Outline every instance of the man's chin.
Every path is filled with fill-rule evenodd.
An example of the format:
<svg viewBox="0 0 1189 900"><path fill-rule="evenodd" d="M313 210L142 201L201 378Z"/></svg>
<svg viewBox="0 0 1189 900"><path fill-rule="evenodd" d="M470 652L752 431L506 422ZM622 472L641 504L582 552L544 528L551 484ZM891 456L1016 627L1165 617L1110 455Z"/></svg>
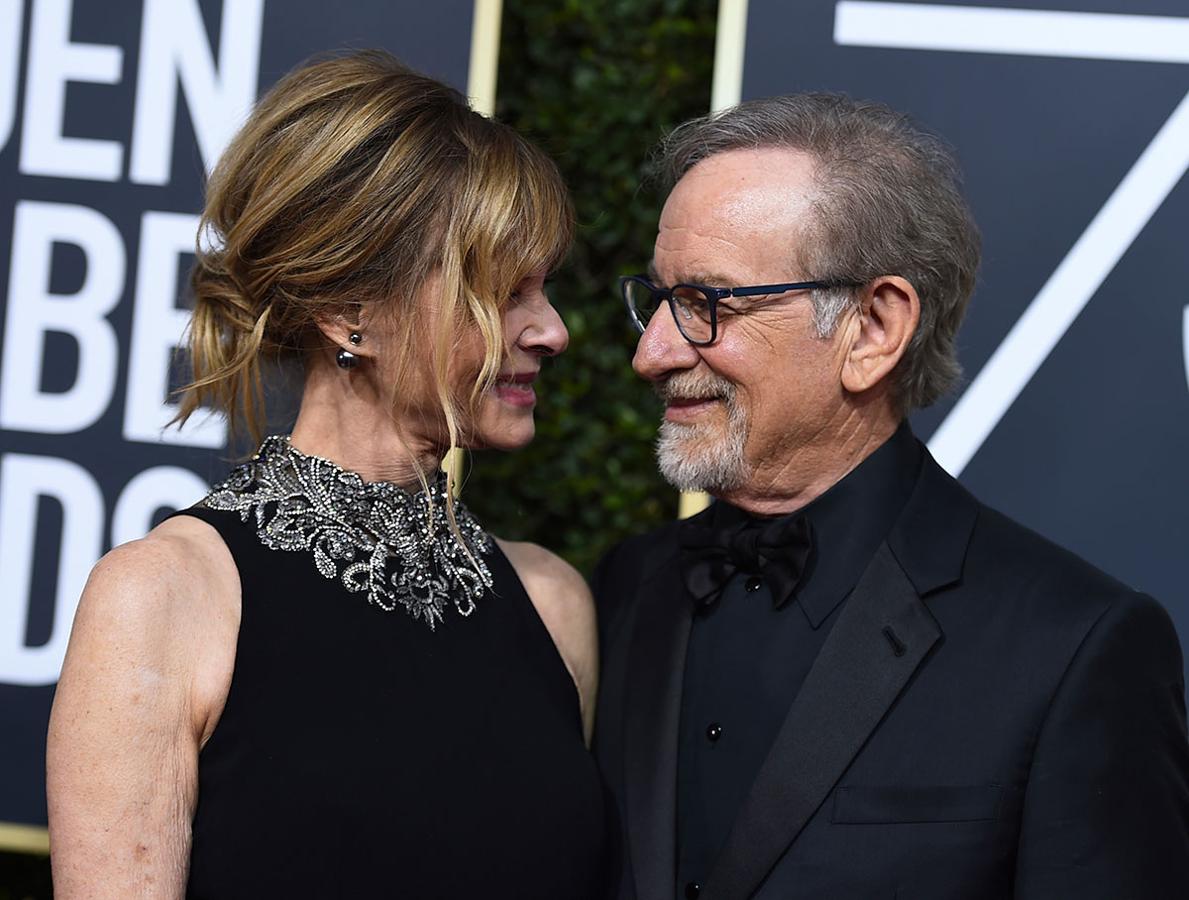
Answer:
<svg viewBox="0 0 1189 900"><path fill-rule="evenodd" d="M727 441L700 440L698 435L687 433L695 430L686 426L678 426L684 434L675 434L663 425L657 445L657 459L659 472L672 486L682 491L705 491L715 493L736 488L746 479L746 469L740 448Z"/></svg>

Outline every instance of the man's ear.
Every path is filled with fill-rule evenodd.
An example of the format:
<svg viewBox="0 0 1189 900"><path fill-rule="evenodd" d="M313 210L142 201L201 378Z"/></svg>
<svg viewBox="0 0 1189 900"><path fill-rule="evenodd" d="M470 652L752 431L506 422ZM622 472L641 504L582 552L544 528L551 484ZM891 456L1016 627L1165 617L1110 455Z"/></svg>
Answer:
<svg viewBox="0 0 1189 900"><path fill-rule="evenodd" d="M843 387L853 394L869 390L886 379L902 358L919 324L920 312L920 298L910 282L900 276L880 276L868 284L863 291L857 315L857 324L841 374Z"/></svg>

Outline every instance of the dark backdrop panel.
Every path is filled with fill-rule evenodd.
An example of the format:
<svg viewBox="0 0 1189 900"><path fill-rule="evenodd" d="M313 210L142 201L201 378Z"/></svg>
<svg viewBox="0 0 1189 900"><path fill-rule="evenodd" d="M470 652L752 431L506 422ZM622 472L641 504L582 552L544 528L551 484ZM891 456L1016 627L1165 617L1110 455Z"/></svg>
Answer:
<svg viewBox="0 0 1189 900"><path fill-rule="evenodd" d="M223 431L191 429L164 442L144 422L144 403L129 402L129 381L139 379L165 399L162 346L180 337L179 296L189 257L176 249L194 237L179 215L199 212L205 159L198 132L226 131L232 104L218 108L225 121L202 125L170 61L187 54L226 82L235 76L243 109L288 70L313 54L344 48L383 47L412 65L466 91L474 0L441 0L432 4L389 0L150 0L74 3L67 0L0 0L0 49L20 48L16 58L0 52L0 334L2 344L0 399L0 667L0 822L44 825L44 737L53 690L78 591L95 557L200 495L200 486L225 471ZM133 150L139 130L155 129L174 135L159 176ZM175 118L137 112L139 93L163 86L177 98ZM108 277L109 310L85 312L77 292L94 288ZM79 393L64 413L38 420L38 395L68 396ZM107 141L105 151L67 146L60 161L53 152L62 137ZM114 152L119 162L107 172L81 172L85 160ZM29 310L43 324L54 301L67 311L60 327L30 325ZM219 56L223 39L235 41L234 61ZM82 216L84 237L71 241L71 222ZM42 251L50 253L48 270L27 261ZM13 262L16 247L28 249L23 270ZM137 343L132 336L138 321L142 332L158 335ZM55 93L62 98L60 115L53 115ZM144 27L156 15L155 31Z"/></svg>
<svg viewBox="0 0 1189 900"><path fill-rule="evenodd" d="M903 109L953 144L965 172L967 192L984 236L984 263L959 346L969 385L1189 91L1189 66L1179 62L1077 57L1076 41L1069 37L1065 59L1060 56L884 47L839 44L834 38L840 4L821 0L793 4L774 0L751 0L747 21L743 99L811 89L840 90ZM1170 609L1184 642L1189 633L1189 523L1183 507L1189 492L1189 395L1186 370L1189 363L1189 252L1189 186L1183 178L1185 153L1171 168L1175 185L968 463L941 458L981 498L1133 586L1156 596ZM1184 0L1047 0L1043 4L994 0L981 8L1175 16L1189 16ZM1125 32L1131 24L1184 30L1189 21L1163 22L1115 19L1118 54L1145 52ZM918 433L928 438L951 413L957 396L913 417ZM1033 27L1022 21L1017 35Z"/></svg>

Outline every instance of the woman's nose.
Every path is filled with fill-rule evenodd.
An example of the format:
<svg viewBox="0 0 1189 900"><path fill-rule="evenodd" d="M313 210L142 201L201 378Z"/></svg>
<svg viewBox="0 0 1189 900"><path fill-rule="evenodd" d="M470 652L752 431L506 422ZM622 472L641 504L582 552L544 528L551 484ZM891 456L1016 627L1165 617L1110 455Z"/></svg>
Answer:
<svg viewBox="0 0 1189 900"><path fill-rule="evenodd" d="M551 304L545 302L534 314L531 322L521 333L518 342L522 349L545 356L554 356L564 351L568 345L569 339L568 331L559 313Z"/></svg>

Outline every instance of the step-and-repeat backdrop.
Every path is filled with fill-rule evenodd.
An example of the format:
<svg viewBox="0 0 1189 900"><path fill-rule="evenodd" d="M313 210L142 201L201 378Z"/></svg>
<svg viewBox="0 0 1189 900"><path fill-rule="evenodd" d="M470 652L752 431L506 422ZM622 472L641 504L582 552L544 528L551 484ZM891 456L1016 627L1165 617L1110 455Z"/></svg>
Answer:
<svg viewBox="0 0 1189 900"><path fill-rule="evenodd" d="M161 430L172 413L165 399L178 378L170 363L187 318L181 291L192 257L203 179L255 98L292 67L316 53L340 48L381 48L475 96L479 109L490 107L498 36L499 0L337 0L332 4L311 0L0 0L0 738L0 837L45 823L43 736L78 597L92 563L109 547L143 534L164 511L191 504L224 468L225 427L216 419L197 422L182 432Z"/></svg>
<svg viewBox="0 0 1189 900"><path fill-rule="evenodd" d="M1189 17L1182 0L1056 0L953 5L819 0L723 0L714 103L806 89L843 90L906 110L954 143L966 173L968 193L984 233L986 262L960 346L969 381L956 398L914 418L941 462L988 502L1164 602L1189 638L1189 468L1189 251L1189 187ZM0 823L44 824L44 731L77 597L93 561L108 547L144 533L161 511L192 503L222 468L223 427L215 420L164 434L173 350L186 320L180 290L189 264L203 177L254 97L300 60L326 48L379 46L491 103L497 0L338 1L332 10L315 0L123 0L0 0L0 815Z"/></svg>
<svg viewBox="0 0 1189 900"><path fill-rule="evenodd" d="M942 464L985 501L1088 559L1121 580L1160 599L1173 614L1185 647L1189 642L1189 179L1189 8L1183 0L996 0L944 4L807 0L723 0L715 104L802 90L840 90L906 111L953 143L965 172L967 192L984 236L984 264L959 347L968 381L954 399L915 416L914 425Z"/></svg>

